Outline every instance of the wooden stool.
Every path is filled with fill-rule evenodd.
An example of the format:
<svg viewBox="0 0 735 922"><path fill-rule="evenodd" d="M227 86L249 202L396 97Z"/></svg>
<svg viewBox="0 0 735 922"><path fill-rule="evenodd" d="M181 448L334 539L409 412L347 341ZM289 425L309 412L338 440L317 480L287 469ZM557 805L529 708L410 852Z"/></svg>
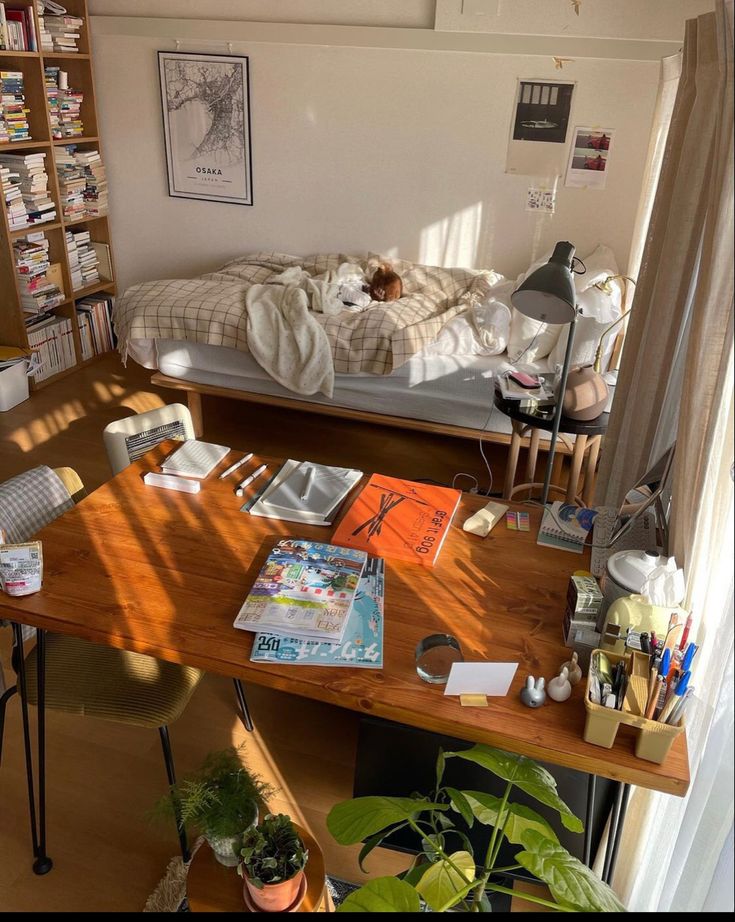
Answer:
<svg viewBox="0 0 735 922"><path fill-rule="evenodd" d="M551 432L553 408L522 408L514 401L505 400L496 393L495 406L511 419L512 431L507 461L503 493L503 499L510 500L517 493L526 489L531 494L534 489L542 487L542 483L534 481L542 430ZM593 503L597 466L603 436L607 429L609 414L603 413L594 420L585 422L573 420L562 416L558 438L571 458L571 465L566 486L551 483L550 490L564 494L565 502L589 506ZM524 439L528 439L528 455L526 467L526 483L514 484L520 452ZM555 472L559 471L562 455L557 453L554 464ZM584 483L580 496L579 481L584 468Z"/></svg>
<svg viewBox="0 0 735 922"><path fill-rule="evenodd" d="M192 858L187 877L187 898L191 912L249 912L242 895L244 882L235 868L226 867L217 861L209 845L204 841ZM332 911L331 900L325 886L326 879L323 854L314 837L301 827L294 824L309 854L309 859L306 866L307 892L298 912Z"/></svg>

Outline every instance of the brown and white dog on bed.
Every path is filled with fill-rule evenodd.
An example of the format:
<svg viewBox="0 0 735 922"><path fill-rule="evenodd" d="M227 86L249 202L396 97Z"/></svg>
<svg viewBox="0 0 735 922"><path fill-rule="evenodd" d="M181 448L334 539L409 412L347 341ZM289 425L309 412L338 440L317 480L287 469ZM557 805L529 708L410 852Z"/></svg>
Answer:
<svg viewBox="0 0 735 922"><path fill-rule="evenodd" d="M403 287L401 278L392 268L388 263L381 263L376 268L369 284L368 291L373 301L384 302L389 302L397 300L401 298L403 293Z"/></svg>

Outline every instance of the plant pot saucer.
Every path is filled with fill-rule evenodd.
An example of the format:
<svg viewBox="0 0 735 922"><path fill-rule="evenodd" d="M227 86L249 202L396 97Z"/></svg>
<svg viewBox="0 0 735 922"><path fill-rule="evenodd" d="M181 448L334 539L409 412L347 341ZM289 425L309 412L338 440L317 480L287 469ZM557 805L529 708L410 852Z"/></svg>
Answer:
<svg viewBox="0 0 735 922"><path fill-rule="evenodd" d="M305 873L302 878L296 898L290 906L283 910L278 910L282 912L297 912L306 895L308 883ZM243 886L243 897L246 909L251 912L268 912L255 904L252 900L247 886Z"/></svg>

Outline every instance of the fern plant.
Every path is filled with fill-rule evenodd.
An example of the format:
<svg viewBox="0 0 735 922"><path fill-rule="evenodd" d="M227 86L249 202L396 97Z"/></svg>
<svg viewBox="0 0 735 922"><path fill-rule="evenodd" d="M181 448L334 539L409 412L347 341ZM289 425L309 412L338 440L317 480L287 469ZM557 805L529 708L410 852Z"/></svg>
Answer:
<svg viewBox="0 0 735 922"><path fill-rule="evenodd" d="M407 826L421 837L423 850L410 869L397 877L376 878L349 895L336 911L341 912L419 912L422 900L432 911L491 911L489 897L494 893L514 894L504 877L511 871L525 869L550 887L552 901L525 892L523 899L556 911L609 912L626 911L611 889L561 845L549 822L531 808L510 800L515 787L557 812L565 829L581 833L583 825L558 795L554 779L544 768L527 758L478 744L464 751L439 752L436 768L436 786L430 797L415 794L410 797L362 797L336 804L327 818L328 829L339 844L349 845L365 842L359 857L360 866L367 855L394 832ZM468 760L507 782L502 798L480 791L461 791L442 784L447 758ZM464 829L475 824L488 827L486 851L477 857ZM498 861L503 840L519 847L512 865L499 868Z"/></svg>
<svg viewBox="0 0 735 922"><path fill-rule="evenodd" d="M266 809L268 800L275 795L276 790L257 775L249 771L241 755L241 748L230 748L208 754L198 771L172 787L167 795L159 801L155 812L168 816L174 815L174 805L178 803L183 823L195 832L205 835L208 839L229 838L240 835L252 823L257 810Z"/></svg>

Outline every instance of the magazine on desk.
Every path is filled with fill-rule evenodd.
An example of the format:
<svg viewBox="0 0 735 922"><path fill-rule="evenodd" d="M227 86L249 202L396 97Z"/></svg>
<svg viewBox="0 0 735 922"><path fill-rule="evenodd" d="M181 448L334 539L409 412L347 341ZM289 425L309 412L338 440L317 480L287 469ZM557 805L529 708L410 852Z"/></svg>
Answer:
<svg viewBox="0 0 735 922"><path fill-rule="evenodd" d="M262 632L257 633L254 639L251 661L256 662L289 663L296 665L313 665L381 669L383 662L384 566L384 562L381 558L369 557L360 580L341 643L283 636Z"/></svg>
<svg viewBox="0 0 735 922"><path fill-rule="evenodd" d="M271 551L234 623L236 628L257 632L266 630L270 633L339 642L343 639L347 621L368 555L363 551L317 542L290 538L281 540Z"/></svg>

